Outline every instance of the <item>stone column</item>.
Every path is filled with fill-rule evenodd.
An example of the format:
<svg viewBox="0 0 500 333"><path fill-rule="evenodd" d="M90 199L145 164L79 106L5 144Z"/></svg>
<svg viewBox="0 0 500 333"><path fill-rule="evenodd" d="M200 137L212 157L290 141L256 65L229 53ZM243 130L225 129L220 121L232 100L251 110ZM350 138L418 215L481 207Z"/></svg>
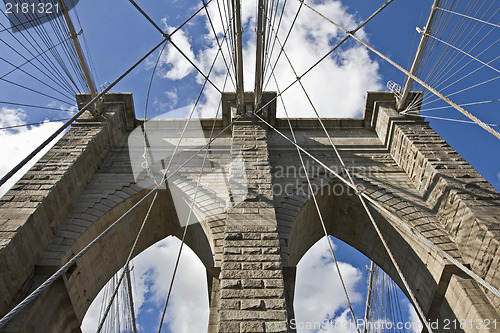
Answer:
<svg viewBox="0 0 500 333"><path fill-rule="evenodd" d="M218 332L287 332L287 316L284 284L276 217L273 202L271 168L269 164L266 129L260 125L251 121L240 121L233 126L232 155L237 156L241 150L248 186L248 196L228 212L223 247L223 259L220 280L221 287ZM231 170L233 177L238 177L242 170Z"/></svg>

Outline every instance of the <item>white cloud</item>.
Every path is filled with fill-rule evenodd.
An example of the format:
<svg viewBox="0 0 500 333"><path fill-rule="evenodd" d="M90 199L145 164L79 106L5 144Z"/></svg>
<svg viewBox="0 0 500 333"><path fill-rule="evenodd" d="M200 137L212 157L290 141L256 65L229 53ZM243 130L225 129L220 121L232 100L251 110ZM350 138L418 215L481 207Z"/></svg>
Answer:
<svg viewBox="0 0 500 333"><path fill-rule="evenodd" d="M500 183L500 171L497 175L498 181L499 185Z"/></svg>
<svg viewBox="0 0 500 333"><path fill-rule="evenodd" d="M172 80L178 80L182 79L196 70L185 57L174 47L169 43L167 43L161 55L158 65L158 69L162 77ZM188 36L181 28L172 36L172 40L179 49L182 50L189 59L194 59L194 53ZM168 25L165 18L162 19L162 23L165 27L165 29L168 33L172 32L175 28ZM156 56L154 61L148 60L147 67L152 68L156 60ZM161 68L164 64L166 68Z"/></svg>
<svg viewBox="0 0 500 333"><path fill-rule="evenodd" d="M408 313L409 313L409 320L411 324L411 328L410 333L418 333L422 332L423 326L423 325L418 316L413 305L408 301L404 301L404 305L406 305Z"/></svg>
<svg viewBox="0 0 500 333"><path fill-rule="evenodd" d="M381 89L380 78L378 71L378 64L371 59L367 50L362 46L349 41L340 50L324 60L315 68L302 78L302 82L318 113L323 117L350 117L362 115L366 91ZM344 33L309 9L303 7L296 22L285 48L286 53L299 77L329 51L341 40L345 37ZM288 113L292 117L316 117L313 109L298 82L283 94ZM358 23L355 19L338 1L323 3L318 2L310 4L316 9L348 29L354 28ZM283 53L276 68L276 74L280 90L284 89L296 79L287 59ZM289 5L285 11L285 16L279 35L279 41L283 43L300 3L296 2ZM276 89L273 78L267 90ZM361 30L356 34L361 38L366 39L365 33ZM279 48L273 53L273 58L278 56ZM278 116L285 117L284 112L278 112Z"/></svg>
<svg viewBox="0 0 500 333"><path fill-rule="evenodd" d="M372 60L367 49L351 40L302 78L302 82L318 113L323 117L360 117L363 112L366 91L382 89L378 63ZM299 77L345 37L344 33L309 9L303 6L286 45L285 50ZM247 33L254 30L256 23L255 3L250 2L242 2L242 20L245 32L244 37L249 39L244 41L244 75L245 91L254 90L255 55L256 45L254 34ZM193 51L188 33L180 31L175 41L203 71L207 74L218 48L208 21L203 11L206 21L206 33L205 38L208 42L205 48ZM314 111L300 85L296 83L282 95L290 117L315 117ZM309 3L316 9L347 29L354 29L359 23L339 1L323 2L317 1ZM193 71L192 66L183 59L179 52L170 47L162 59L164 77L176 80L185 77ZM284 89L297 78L283 53L276 67L275 72L280 90ZM221 95L208 84L200 108L203 117L213 117ZM300 2L291 2L286 6L279 34L279 41L283 43L297 11ZM221 89L226 73L225 65L220 55L210 79ZM217 33L221 36L224 31L219 21L215 6L208 6ZM276 40L276 48L272 54L273 64L279 53L279 42ZM278 100L278 117L285 117L281 101ZM266 90L278 90L272 77ZM367 36L362 29L356 33L361 38L366 40ZM197 75L196 80L200 85L205 80L201 75ZM225 91L235 91L229 83ZM271 75L270 68L267 72L267 78ZM226 50L226 60L230 60Z"/></svg>
<svg viewBox="0 0 500 333"><path fill-rule="evenodd" d="M0 130L0 155L4 157L0 161L0 175L4 175L14 167L43 141L56 131L61 126L62 122L56 122L48 123L49 122L29 128L21 127L5 130ZM15 109L11 108L3 107L0 110L0 127L14 126L25 123L28 118L25 112L19 108ZM47 152L62 134L50 144L7 182L0 188L0 196L6 193L9 188L17 182L41 156Z"/></svg>
<svg viewBox="0 0 500 333"><path fill-rule="evenodd" d="M301 332L355 332L355 327L350 327L349 322L352 319L348 313L348 305L337 271L333 262L325 236L313 246L304 256L299 263L297 270L296 284L294 304L296 320L302 327ZM362 277L362 273L358 269L347 263L339 262L340 270L346 286L350 301L354 303L361 301L361 295L356 286ZM325 320L334 320L325 325Z"/></svg>
<svg viewBox="0 0 500 333"><path fill-rule="evenodd" d="M205 267L193 251L184 245L179 267L176 276L171 296L163 325L168 325L171 332L206 332L208 325L208 296ZM180 242L177 238L169 237L145 250L134 259L132 272L135 277L134 301L137 315L141 315L154 310L154 321L150 325L158 327L164 303L166 299L173 271ZM83 332L95 332L97 327L100 307L103 301L104 288L92 304L85 317L81 327ZM144 329L147 323L142 322Z"/></svg>

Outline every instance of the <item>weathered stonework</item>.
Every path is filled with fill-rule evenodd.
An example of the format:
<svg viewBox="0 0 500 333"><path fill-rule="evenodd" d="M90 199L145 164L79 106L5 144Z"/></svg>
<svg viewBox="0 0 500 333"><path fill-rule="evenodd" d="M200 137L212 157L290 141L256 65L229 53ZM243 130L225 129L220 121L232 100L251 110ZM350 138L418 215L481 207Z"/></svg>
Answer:
<svg viewBox="0 0 500 333"><path fill-rule="evenodd" d="M364 119L325 119L325 124L349 169L366 193L382 205L383 211L371 206L373 214L419 303L430 319L499 320L500 301L414 235L418 232L496 287L500 289L500 194L422 120L397 115L391 93L368 93ZM206 265L210 305L209 332L290 332L288 324L293 317L293 296L296 265L308 249L324 235L295 147L254 118L246 117L237 122L210 145L215 150L208 156L212 165L234 159L241 150L244 170L231 169L231 175L246 174L248 190L245 200L225 212L189 226L185 241ZM5 313L149 192L135 183L128 155L127 136L136 126L131 95L108 95L104 118L95 120L86 114L59 141L0 201L0 316ZM77 332L85 313L98 292L123 264L150 202L146 200L28 308L10 322L2 332L32 332L41 329L50 332ZM306 166L329 233L356 248L372 259L401 285L399 278L356 195L310 158L305 158ZM138 253L169 234L181 238L183 231L169 189L161 190L138 246ZM292 119L292 124L299 144L330 167L342 173L340 165L317 121L312 119ZM196 165L181 175L187 189L191 190L201 166ZM270 109L267 118L287 136L292 137L285 119L274 119ZM215 123L215 130L222 130L230 118L230 103L226 101L226 115ZM202 125L208 137L214 121L203 120ZM210 208L210 196L207 190L201 194ZM466 328L465 332L481 332Z"/></svg>

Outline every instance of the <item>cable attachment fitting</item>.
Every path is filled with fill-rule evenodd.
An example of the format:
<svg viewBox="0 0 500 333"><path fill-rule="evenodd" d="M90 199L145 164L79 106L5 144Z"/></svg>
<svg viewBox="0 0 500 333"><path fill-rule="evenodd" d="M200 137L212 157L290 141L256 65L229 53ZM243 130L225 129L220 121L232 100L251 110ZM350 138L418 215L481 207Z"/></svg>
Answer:
<svg viewBox="0 0 500 333"><path fill-rule="evenodd" d="M100 97L89 109L89 111L95 119L101 116L103 112L104 104L104 97Z"/></svg>
<svg viewBox="0 0 500 333"><path fill-rule="evenodd" d="M171 40L171 35L167 33L163 33L164 40L165 39L169 41Z"/></svg>
<svg viewBox="0 0 500 333"><path fill-rule="evenodd" d="M366 187L365 186L361 184L357 184L356 187L356 195L361 196L359 195L363 194L366 189Z"/></svg>

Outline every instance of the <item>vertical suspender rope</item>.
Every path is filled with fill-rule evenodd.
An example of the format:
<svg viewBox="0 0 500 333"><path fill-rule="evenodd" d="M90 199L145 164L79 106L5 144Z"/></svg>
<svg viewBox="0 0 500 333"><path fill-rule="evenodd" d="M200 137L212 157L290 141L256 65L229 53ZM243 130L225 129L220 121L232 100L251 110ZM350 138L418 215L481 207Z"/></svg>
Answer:
<svg viewBox="0 0 500 333"><path fill-rule="evenodd" d="M371 261L370 267L369 269L370 271L368 289L366 303L364 320L363 333L367 333L368 325L367 325L369 318L370 314L371 302L372 291L374 274L375 274L375 267L376 267L373 261Z"/></svg>

